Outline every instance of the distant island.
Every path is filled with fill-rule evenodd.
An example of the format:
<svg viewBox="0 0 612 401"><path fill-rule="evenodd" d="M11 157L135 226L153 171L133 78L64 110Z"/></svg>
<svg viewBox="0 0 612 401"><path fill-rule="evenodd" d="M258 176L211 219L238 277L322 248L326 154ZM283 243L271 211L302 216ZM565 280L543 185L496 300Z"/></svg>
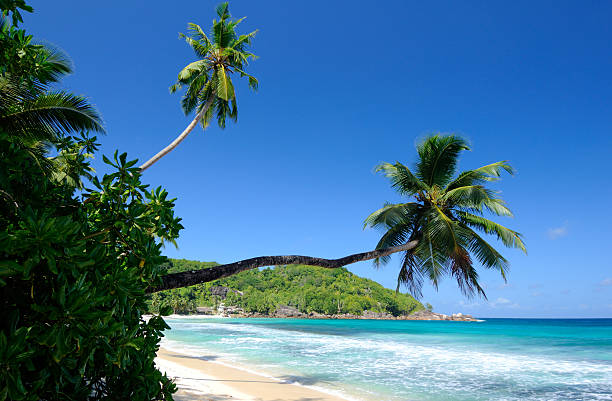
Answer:
<svg viewBox="0 0 612 401"><path fill-rule="evenodd" d="M299 265L290 265L256 270L245 271L240 274L208 283L199 284L191 287L163 291L152 295L149 304L150 312L157 313L163 306L170 307L175 314L195 314L248 317L359 319L422 320L446 320L473 321L472 316L459 313L452 315L446 315L435 313L408 294L397 293L372 280L360 277L343 268L331 269ZM164 268L171 273L208 268L218 264L213 262L201 262L183 259L169 259Z"/></svg>

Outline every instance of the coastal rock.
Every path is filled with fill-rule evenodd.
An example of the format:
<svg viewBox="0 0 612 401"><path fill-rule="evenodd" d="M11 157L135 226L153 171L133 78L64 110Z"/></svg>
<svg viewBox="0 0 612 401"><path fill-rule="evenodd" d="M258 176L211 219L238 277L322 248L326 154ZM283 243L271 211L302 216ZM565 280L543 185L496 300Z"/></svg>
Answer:
<svg viewBox="0 0 612 401"><path fill-rule="evenodd" d="M221 303L217 308L217 313L222 316L229 317L229 316L236 317L240 317L245 316L245 312L242 308L235 306L231 306L233 305L226 306L225 304Z"/></svg>
<svg viewBox="0 0 612 401"><path fill-rule="evenodd" d="M376 312L368 310L366 310L362 312L361 318L368 319L394 319L393 315L392 315L388 313Z"/></svg>
<svg viewBox="0 0 612 401"><path fill-rule="evenodd" d="M296 308L291 306L285 305L279 305L276 310L274 314L274 316L279 317L307 317L307 315L301 312Z"/></svg>
<svg viewBox="0 0 612 401"><path fill-rule="evenodd" d="M446 315L428 311L427 310L423 310L402 318L406 320L434 320L457 321L478 321L470 315L459 313L452 314L451 316Z"/></svg>

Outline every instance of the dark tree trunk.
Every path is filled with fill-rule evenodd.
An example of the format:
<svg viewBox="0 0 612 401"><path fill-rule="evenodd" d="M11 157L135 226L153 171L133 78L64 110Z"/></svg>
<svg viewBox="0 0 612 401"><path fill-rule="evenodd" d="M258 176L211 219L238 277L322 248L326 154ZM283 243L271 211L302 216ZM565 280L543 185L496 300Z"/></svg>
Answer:
<svg viewBox="0 0 612 401"><path fill-rule="evenodd" d="M416 247L419 241L412 241L403 245L350 255L337 259L324 259L315 257L295 255L273 256L267 256L257 257L219 266L197 270L169 274L162 277L163 284L159 286L149 288L146 292L151 293L169 289L179 288L212 281L233 275L243 271L260 267L298 264L328 268L332 269L342 267L354 263L386 256L398 252L411 250Z"/></svg>

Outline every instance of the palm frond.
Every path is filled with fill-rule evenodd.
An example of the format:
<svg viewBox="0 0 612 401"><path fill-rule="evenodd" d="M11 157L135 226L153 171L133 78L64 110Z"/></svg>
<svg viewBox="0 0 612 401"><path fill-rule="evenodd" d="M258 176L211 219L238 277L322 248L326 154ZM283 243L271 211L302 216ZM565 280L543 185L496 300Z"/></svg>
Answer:
<svg viewBox="0 0 612 401"><path fill-rule="evenodd" d="M379 172L382 171L386 177L390 179L393 187L401 194L407 196L411 196L421 191L426 191L430 188L426 185L414 175L412 173L409 168L398 162L394 164L386 163L382 163L376 167L375 172Z"/></svg>
<svg viewBox="0 0 612 401"><path fill-rule="evenodd" d="M62 91L43 94L20 104L16 107L3 113L0 117L0 126L8 132L35 139L54 139L60 134L81 131L93 131L104 132L100 116L94 107L83 97Z"/></svg>
<svg viewBox="0 0 612 401"><path fill-rule="evenodd" d="M487 299L484 289L480 285L478 281L478 274L472 263L469 253L465 249L461 248L450 258L450 267L449 269L451 274L456 280L459 288L466 297L470 298L477 294L481 296L485 299Z"/></svg>
<svg viewBox="0 0 612 401"><path fill-rule="evenodd" d="M246 46L250 46L252 42L252 40L255 36L257 34L258 30L256 30L250 33L241 35L229 46L230 48L239 52L243 52L246 50Z"/></svg>
<svg viewBox="0 0 612 401"><path fill-rule="evenodd" d="M189 64L182 69L179 73L177 79L177 83L182 84L190 83L195 77L202 75L206 75L209 67L209 62L206 60L199 60Z"/></svg>
<svg viewBox="0 0 612 401"><path fill-rule="evenodd" d="M180 38L184 38L186 42L192 49L197 57L203 58L201 59L206 58L209 54L212 48L212 44L207 44L200 41L194 39L184 34L180 33L179 36Z"/></svg>
<svg viewBox="0 0 612 401"><path fill-rule="evenodd" d="M433 246L445 255L452 255L460 246L459 238L457 231L458 227L457 223L447 216L437 205L433 205L426 217L426 224L424 225L424 229Z"/></svg>
<svg viewBox="0 0 612 401"><path fill-rule="evenodd" d="M45 83L57 82L66 75L72 73L73 69L73 65L68 55L58 48L48 43L44 43L40 45L41 47L40 52L42 59L39 63L39 67L37 75L37 78L40 82Z"/></svg>
<svg viewBox="0 0 612 401"><path fill-rule="evenodd" d="M507 161L501 161L487 165L474 170L470 170L463 172L454 180L447 185L446 190L449 191L458 187L482 184L492 181L496 181L500 179L502 171L505 171L512 175L515 173L514 169L509 165Z"/></svg>
<svg viewBox="0 0 612 401"><path fill-rule="evenodd" d="M233 69L239 73L241 77L248 77L248 83L250 88L254 90L258 90L258 80L254 77L248 74L242 70L238 68Z"/></svg>
<svg viewBox="0 0 612 401"><path fill-rule="evenodd" d="M194 40L198 42L202 42L206 46L211 46L211 41L203 30L198 24L192 23L188 23L188 28L189 36Z"/></svg>
<svg viewBox="0 0 612 401"><path fill-rule="evenodd" d="M428 137L416 147L419 155L419 162L417 163L416 176L428 186L438 185L440 187L444 187L450 180L455 172L459 155L461 151L470 149L466 141L459 137L452 135L433 135Z"/></svg>
<svg viewBox="0 0 612 401"><path fill-rule="evenodd" d="M422 289L424 281L424 278L420 268L421 263L415 255L409 251L405 251L403 257L401 267L398 275L396 292L399 292L400 286L403 285L407 287L409 292L417 299L422 298Z"/></svg>
<svg viewBox="0 0 612 401"><path fill-rule="evenodd" d="M485 209L494 214L501 216L507 216L512 217L513 215L506 205L506 202L496 196L497 192L486 188L481 185L472 185L455 188L447 192L440 198L450 207L457 208L482 213Z"/></svg>
<svg viewBox="0 0 612 401"><path fill-rule="evenodd" d="M220 4L216 7L216 12L219 18L223 20L231 17L230 13L229 12L229 4L228 2L224 2Z"/></svg>
<svg viewBox="0 0 612 401"><path fill-rule="evenodd" d="M231 98L232 92L230 88L231 83L227 82L229 81L225 68L221 66L214 72L213 78L216 82L216 96L226 101L227 101Z"/></svg>
<svg viewBox="0 0 612 401"><path fill-rule="evenodd" d="M432 243L432 238L430 238L428 233L424 230L417 246L413 251L414 255L420 260L419 268L423 277L426 277L437 290L441 278L448 273L447 263L448 257L447 255L440 251L436 244Z"/></svg>
<svg viewBox="0 0 612 401"><path fill-rule="evenodd" d="M484 267L491 269L497 269L506 281L506 273L509 267L509 263L494 247L472 230L470 230L470 235L469 242L467 247L469 250Z"/></svg>
<svg viewBox="0 0 612 401"><path fill-rule="evenodd" d="M521 234L483 217L471 214L467 212L460 211L457 214L461 221L468 226L475 228L487 234L497 235L497 237L505 246L519 249L526 253L526 248L521 238Z"/></svg>
<svg viewBox="0 0 612 401"><path fill-rule="evenodd" d="M416 213L418 213L420 206L419 204L410 202L412 203L394 204L386 204L380 209L374 212L367 217L364 222L364 227L382 227L386 229L402 224L412 224Z"/></svg>

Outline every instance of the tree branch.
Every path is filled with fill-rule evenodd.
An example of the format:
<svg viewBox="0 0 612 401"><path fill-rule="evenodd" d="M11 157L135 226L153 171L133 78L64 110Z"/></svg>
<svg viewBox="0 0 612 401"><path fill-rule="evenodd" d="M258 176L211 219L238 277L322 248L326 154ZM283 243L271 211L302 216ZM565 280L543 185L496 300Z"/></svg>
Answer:
<svg viewBox="0 0 612 401"><path fill-rule="evenodd" d="M419 241L415 240L399 246L386 248L367 252L349 255L338 259L324 259L315 257L296 255L268 256L257 257L228 264L215 266L211 268L169 274L162 276L163 284L156 287L151 287L147 290L147 294L169 289L180 288L212 281L233 275L243 271L260 267L271 266L298 264L328 268L332 269L342 267L354 263L382 257L398 252L411 250L416 247Z"/></svg>

